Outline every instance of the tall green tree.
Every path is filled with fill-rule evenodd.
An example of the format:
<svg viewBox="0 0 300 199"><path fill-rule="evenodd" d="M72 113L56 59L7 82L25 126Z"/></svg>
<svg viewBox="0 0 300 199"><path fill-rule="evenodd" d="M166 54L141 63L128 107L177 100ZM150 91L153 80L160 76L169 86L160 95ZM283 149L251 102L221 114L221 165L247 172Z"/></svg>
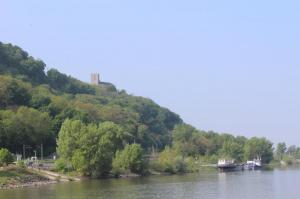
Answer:
<svg viewBox="0 0 300 199"><path fill-rule="evenodd" d="M244 146L238 143L233 140L229 140L224 143L222 148L220 152L222 157L233 159L240 162L243 160L244 150L243 148Z"/></svg>
<svg viewBox="0 0 300 199"><path fill-rule="evenodd" d="M111 122L105 122L98 125L92 124L85 125L85 124L78 120L74 121L70 120L66 120L63 124L59 133L57 143L58 147L57 150L61 159L67 161L65 164L66 166L70 165L71 167L85 175L94 176L103 176L107 175L110 171L112 167L112 160L117 149L123 148L123 141L126 140L126 135L121 127Z"/></svg>
<svg viewBox="0 0 300 199"><path fill-rule="evenodd" d="M275 153L276 154L276 158L279 160L282 160L284 155L286 152L287 148L285 143L283 142L279 143L278 142Z"/></svg>
<svg viewBox="0 0 300 199"><path fill-rule="evenodd" d="M5 44L0 42L0 74L8 74L19 78L36 84L39 83L44 83L46 79L46 74L45 76L44 70L46 65L43 61L34 59L33 57L29 56L27 52L23 51L20 47L14 46L10 44Z"/></svg>
<svg viewBox="0 0 300 199"><path fill-rule="evenodd" d="M197 130L193 127L189 125L185 124L180 124L175 126L174 130L172 131L173 145L176 148L185 156L193 156L195 157L199 155L205 155L209 148L210 148L211 142L207 139L203 133Z"/></svg>
<svg viewBox="0 0 300 199"><path fill-rule="evenodd" d="M246 160L251 160L255 158L261 158L263 163L269 163L273 158L273 145L270 141L265 138L261 138L253 137L246 142L244 148L245 153L244 156Z"/></svg>
<svg viewBox="0 0 300 199"><path fill-rule="evenodd" d="M55 143L55 139L51 128L52 126L51 119L47 113L44 113L32 108L21 107L15 112L8 110L0 110L0 141L1 147L7 148L11 151L21 153L23 148L23 144L28 145L34 148L43 144L47 147L48 146Z"/></svg>
<svg viewBox="0 0 300 199"><path fill-rule="evenodd" d="M16 80L8 76L1 76L0 74L0 109L1 107L3 108L8 106L17 105L28 105L31 97L29 93L30 88L29 84L24 83L18 80Z"/></svg>

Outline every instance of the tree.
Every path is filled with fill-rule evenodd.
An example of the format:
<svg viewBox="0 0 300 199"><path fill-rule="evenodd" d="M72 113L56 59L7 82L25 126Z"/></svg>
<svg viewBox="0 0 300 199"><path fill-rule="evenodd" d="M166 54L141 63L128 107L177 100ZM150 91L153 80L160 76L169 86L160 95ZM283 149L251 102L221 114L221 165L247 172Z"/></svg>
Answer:
<svg viewBox="0 0 300 199"><path fill-rule="evenodd" d="M286 153L291 156L295 156L296 155L298 150L297 146L293 145L292 145L290 146L289 146Z"/></svg>
<svg viewBox="0 0 300 199"><path fill-rule="evenodd" d="M67 162L59 165L69 165L77 171L85 175L90 176L103 176L108 175L112 167L112 160L117 149L123 148L123 141L126 140L126 135L121 127L111 122L105 122L98 125L92 124L87 125L82 122L78 120L74 121L67 119L63 124L59 133L57 143L58 147L57 150L60 158Z"/></svg>
<svg viewBox="0 0 300 199"><path fill-rule="evenodd" d="M18 128L17 130L19 135L22 134L22 140L20 141L24 143L22 144L28 144L34 146L42 144L40 143L44 143L46 144L52 141L54 141L54 138L53 133L51 127L51 119L48 114L48 113L38 111L38 110L31 108L24 107L20 107L17 112L16 115L16 124Z"/></svg>
<svg viewBox="0 0 300 199"><path fill-rule="evenodd" d="M49 69L51 70L47 71L47 79L50 86L58 90L69 93L75 94L82 93L91 94L95 94L95 89L91 86L88 84L86 84L76 79L59 72L58 70L54 69Z"/></svg>
<svg viewBox="0 0 300 199"><path fill-rule="evenodd" d="M193 127L189 125L185 124L180 124L175 126L174 130L172 132L173 143L174 147L178 149L182 154L184 156L193 156L195 157L199 155L205 155L205 154L208 150L211 144L209 140L205 137L203 133L197 130Z"/></svg>
<svg viewBox="0 0 300 199"><path fill-rule="evenodd" d="M50 97L44 95L40 93L34 93L31 98L29 103L31 107L38 109L49 105L51 101Z"/></svg>
<svg viewBox="0 0 300 199"><path fill-rule="evenodd" d="M61 127L61 129L58 135L57 144L57 151L61 159L71 162L72 157L75 150L79 147L78 144L78 139L80 138L82 131L84 131L85 126L81 121L77 120L73 121L68 119L66 120L65 120Z"/></svg>
<svg viewBox="0 0 300 199"><path fill-rule="evenodd" d="M131 136L126 138L121 142L138 143L145 149L148 150L153 146L158 149L164 149L166 145L171 145L171 132L176 124L181 124L182 120L178 115L165 108L161 107L150 99L130 95L123 91L117 91L115 87L109 83L103 83L99 86L92 86L88 84L60 72L54 69L50 69L46 75L44 70L46 66L43 61L35 59L19 47L8 44L4 44L0 42L0 108L13 111L13 116L9 119L5 118L3 122L6 126L0 126L1 132L0 139L4 140L7 134L12 138L9 142L3 140L4 145L16 146L23 138L22 136L12 136L16 133L23 135L23 127L27 132L35 125L19 124L13 120L18 119L15 114L17 109L21 106L31 107L40 112L48 113L51 121L53 134L49 146L53 153L56 145L54 141L59 131L62 124L66 119L79 120L87 124L112 121L120 127ZM34 122L29 116L26 120ZM16 151L14 147L8 149ZM200 143L201 139L195 139ZM205 143L208 140L202 139Z"/></svg>
<svg viewBox="0 0 300 199"><path fill-rule="evenodd" d="M229 140L224 143L222 148L221 150L221 154L222 156L227 158L231 158L238 161L242 161L243 159L243 145L241 145L232 140Z"/></svg>
<svg viewBox="0 0 300 199"><path fill-rule="evenodd" d="M43 143L45 147L52 145L56 142L52 132L51 125L51 119L47 113L43 113L35 109L31 108L24 107L20 107L16 112L9 110L0 110L0 147L4 147L9 149L11 151L22 153L23 144L30 145L34 147Z"/></svg>
<svg viewBox="0 0 300 199"><path fill-rule="evenodd" d="M182 155L175 149L169 148L171 147L166 147L159 155L157 162L156 169L161 172L165 172L173 174L176 173L182 173L186 171L187 167L187 166Z"/></svg>
<svg viewBox="0 0 300 199"><path fill-rule="evenodd" d="M34 83L45 83L45 81L46 77L44 72L45 66L44 62L40 60L37 60L30 56L28 56L28 53L22 50L20 47L14 46L10 44L4 44L0 42L0 73L5 74L9 74L14 76L20 78L20 77L25 80Z"/></svg>
<svg viewBox="0 0 300 199"><path fill-rule="evenodd" d="M7 76L0 76L0 107L6 107L12 105L28 105L30 99L30 95L29 92L30 86L20 81Z"/></svg>
<svg viewBox="0 0 300 199"><path fill-rule="evenodd" d="M12 154L6 149L5 148L1 148L0 151L0 166L6 166L12 163L14 159Z"/></svg>
<svg viewBox="0 0 300 199"><path fill-rule="evenodd" d="M90 175L98 177L100 176L104 176L108 175L112 167L112 160L114 156L116 149L123 146L119 145L121 141L122 137L122 130L115 124L109 122L107 123L103 123L98 126L94 125L88 125L86 130L84 134L82 134L79 140L79 146L78 151L80 151L82 155L85 162L82 169L86 175Z"/></svg>
<svg viewBox="0 0 300 199"><path fill-rule="evenodd" d="M282 160L283 156L285 153L287 149L286 145L283 141L282 143L278 143L276 148L276 152L274 153L276 153L276 157L278 160Z"/></svg>
<svg viewBox="0 0 300 199"><path fill-rule="evenodd" d="M244 158L247 160L251 160L257 158L261 158L263 163L268 163L272 160L273 156L273 145L270 141L265 138L261 138L253 137L246 142L244 148Z"/></svg>
<svg viewBox="0 0 300 199"><path fill-rule="evenodd" d="M190 140L190 139L193 135L193 134L196 130L195 128L190 125L184 124L179 125L175 126L175 127L172 133L172 137L174 142L185 142Z"/></svg>
<svg viewBox="0 0 300 199"><path fill-rule="evenodd" d="M140 144L132 144L130 145L126 145L123 151L117 151L115 157L113 161L113 172L118 175L119 174L128 170L133 173L142 174L146 171L145 170L146 164L144 159L143 158L143 150Z"/></svg>

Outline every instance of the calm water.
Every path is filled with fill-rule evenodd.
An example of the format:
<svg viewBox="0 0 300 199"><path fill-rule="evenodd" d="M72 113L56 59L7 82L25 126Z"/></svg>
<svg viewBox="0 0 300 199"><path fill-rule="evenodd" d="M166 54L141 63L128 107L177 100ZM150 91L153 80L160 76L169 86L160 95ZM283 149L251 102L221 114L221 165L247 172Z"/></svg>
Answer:
<svg viewBox="0 0 300 199"><path fill-rule="evenodd" d="M258 171L253 171L230 173L222 173L210 172L203 174L194 174L171 176L154 176L142 178L128 179L95 180L79 182L63 183L35 188L29 188L13 190L0 190L0 199L16 199L20 198L25 199L88 199L96 198L123 199L134 199L143 198L147 199L160 198L184 198L223 199L286 199L300 199L300 170L296 169L290 169L288 170Z"/></svg>

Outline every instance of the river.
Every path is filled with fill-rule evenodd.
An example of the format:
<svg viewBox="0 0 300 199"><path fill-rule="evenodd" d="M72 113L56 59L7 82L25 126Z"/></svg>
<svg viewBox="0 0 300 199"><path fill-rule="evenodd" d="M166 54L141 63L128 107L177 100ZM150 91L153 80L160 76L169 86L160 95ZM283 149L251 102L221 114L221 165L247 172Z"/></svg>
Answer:
<svg viewBox="0 0 300 199"><path fill-rule="evenodd" d="M0 190L0 199L92 199L96 198L118 199L141 199L139 198L151 199L164 198L169 199L186 198L221 199L300 199L300 169L290 169L282 170L276 169L271 171L250 171L226 173L208 172L197 174L176 175L168 176L155 176L135 178L99 180L86 180L79 182L61 183L39 187L10 190Z"/></svg>

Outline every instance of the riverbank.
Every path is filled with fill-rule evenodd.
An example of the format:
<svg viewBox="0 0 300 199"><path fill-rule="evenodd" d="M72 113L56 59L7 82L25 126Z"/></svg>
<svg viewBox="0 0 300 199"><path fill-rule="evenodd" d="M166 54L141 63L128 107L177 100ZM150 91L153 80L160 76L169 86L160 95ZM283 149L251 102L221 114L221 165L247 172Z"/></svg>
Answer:
<svg viewBox="0 0 300 199"><path fill-rule="evenodd" d="M89 177L84 178L79 176L74 173L63 174L55 172L43 170L34 169L30 168L21 168L14 166L4 168L0 168L0 189L11 189L31 187L37 187L61 182L80 181L83 179L94 179ZM109 176L105 179L113 179L120 178L118 179L135 178L140 178L145 179L145 176L149 177L154 176L182 176L189 175L189 173L199 174L208 173L218 173L218 170L214 167L209 166L209 167L206 166L196 172L192 172L176 173L173 174L164 172L159 172L153 171L148 173L148 175L143 176L130 173L117 176L119 177ZM272 165L268 165L262 170L272 170L275 168L281 168L283 167L276 167L275 165L271 166ZM291 167L287 166L283 168L290 168ZM90 181L88 180L83 180L83 182Z"/></svg>
<svg viewBox="0 0 300 199"><path fill-rule="evenodd" d="M31 187L45 185L56 183L58 181L50 179L36 172L29 169L16 167L17 166L8 166L10 167L1 168L0 171L0 189L9 189L27 187Z"/></svg>
<svg viewBox="0 0 300 199"><path fill-rule="evenodd" d="M15 166L12 165L8 167L4 167L0 168L0 189L10 189L28 187L32 187L45 185L52 184L60 182L79 181L81 180L80 178L76 177L69 176L62 174L45 170L38 169L32 168L22 168Z"/></svg>

